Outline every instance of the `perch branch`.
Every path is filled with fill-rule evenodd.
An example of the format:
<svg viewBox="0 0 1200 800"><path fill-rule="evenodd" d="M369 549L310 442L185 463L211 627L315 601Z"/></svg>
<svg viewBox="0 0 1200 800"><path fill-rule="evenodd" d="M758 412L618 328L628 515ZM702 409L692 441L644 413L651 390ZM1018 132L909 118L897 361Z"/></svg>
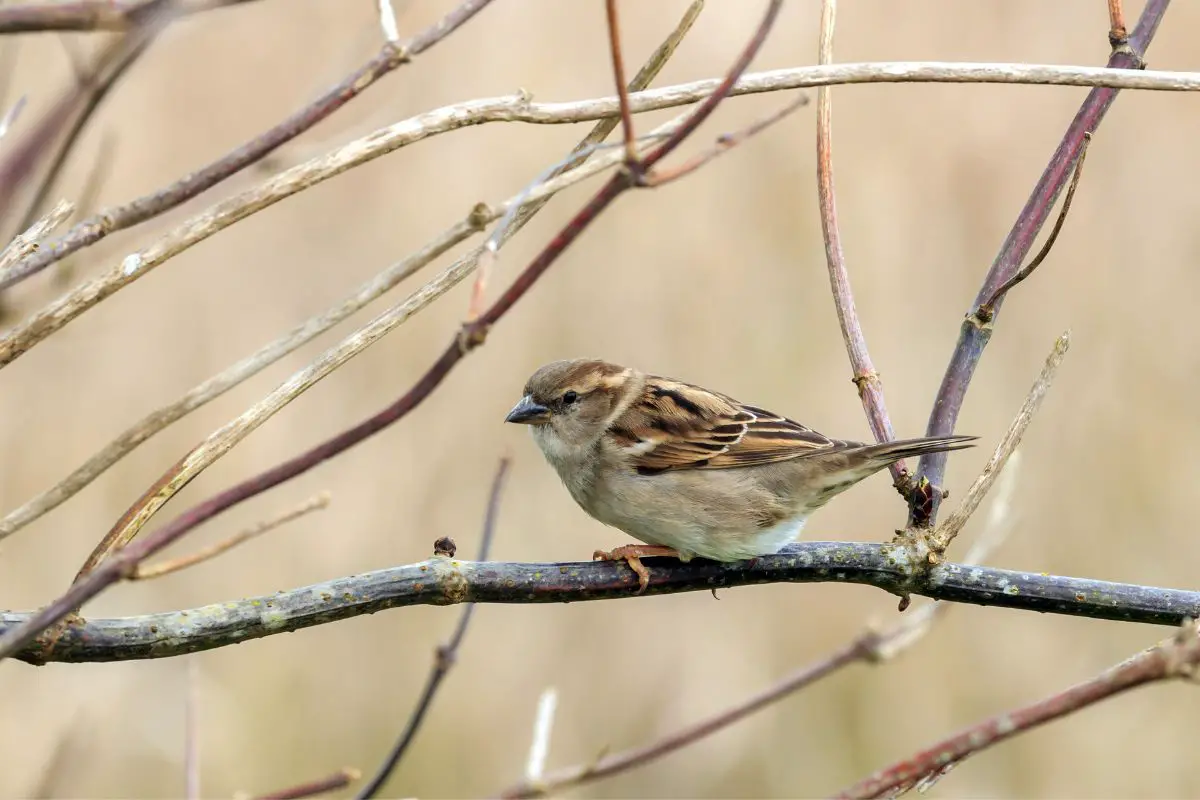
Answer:
<svg viewBox="0 0 1200 800"><path fill-rule="evenodd" d="M131 227L174 208L240 171L328 117L381 78L444 39L489 4L490 0L466 0L441 19L403 45L386 42L376 56L322 96L284 121L214 162L189 173L178 181L155 193L103 211L73 226L67 233L15 267L0 276L0 290L21 281L76 251L99 241L113 232Z"/></svg>
<svg viewBox="0 0 1200 800"><path fill-rule="evenodd" d="M817 182L819 207L829 278L842 335L852 368L852 381L856 387L871 430L877 442L893 441L895 435L885 402L882 384L871 359L855 304L839 230L832 162L830 87L819 87L817 94ZM836 0L823 0L821 14L818 61L822 65L831 63L833 37L836 20ZM906 465L902 459L889 466L894 485L903 497L907 498L910 492L910 476Z"/></svg>
<svg viewBox="0 0 1200 800"><path fill-rule="evenodd" d="M1186 621L1175 636L1107 670L1095 678L1026 706L982 721L929 748L879 771L840 793L839 798L861 798L894 797L929 776L941 773L970 755L1024 732L1136 687L1173 678L1194 679L1197 666L1200 662L1200 642L1194 622Z"/></svg>
<svg viewBox="0 0 1200 800"><path fill-rule="evenodd" d="M648 744L599 758L592 762L557 770L547 776L527 774L526 780L499 793L500 798L531 798L553 794L644 765L701 740L814 683L854 663L880 664L893 659L916 644L930 629L937 616L948 608L946 604L931 602L904 616L884 631L871 624L855 639L819 660L792 672L774 685L707 718ZM993 504L993 514L983 534L972 547L964 562L964 566L982 562L1012 529L1008 517L1015 472L1010 470Z"/></svg>
<svg viewBox="0 0 1200 800"><path fill-rule="evenodd" d="M434 560L354 575L287 591L180 611L121 618L80 620L65 627L54 648L14 635L24 629L45 627L43 612L0 612L0 635L5 646L17 640L16 649L3 652L31 663L120 661L178 656L403 606L456 604L464 602L522 604L573 602L636 597L638 577L622 562L517 563ZM774 583L836 583L870 585L894 594L909 592L938 600L1091 618L1173 626L1200 615L1200 592L1119 583L944 562L927 570L905 558L906 551L886 543L801 542L752 562L720 563L697 559L685 564L669 558L650 558L651 578L646 594L668 594ZM122 555L150 540L149 536L135 542L100 566L94 576L120 562ZM65 598L66 607L77 603L78 595Z"/></svg>
<svg viewBox="0 0 1200 800"><path fill-rule="evenodd" d="M464 606L450 640L437 648L432 666L424 688L400 735L374 776L356 794L356 800L368 800L378 795L403 757L419 729L443 681L456 661L458 651L465 637L475 606L469 602ZM478 557L479 562L487 562L494 536L501 497L510 464L509 458L503 458L500 463L493 480L487 507Z"/></svg>
<svg viewBox="0 0 1200 800"><path fill-rule="evenodd" d="M518 121L536 124L556 124L591 120L619 115L617 97L566 103L533 103L524 95L470 101L442 108L373 133L334 152L285 171L260 186L219 203L182 224L149 247L126 257L122 262L42 309L0 337L0 368L8 364L90 308L170 258L220 230L280 200L374 158L431 135L470 125L496 121ZM1180 91L1200 91L1200 73L1152 72L1131 73L1118 69L993 64L884 63L844 64L778 70L747 76L731 91L734 96L825 85L888 82L963 82L1062 85L1111 85L1120 87ZM694 103L710 94L720 82L713 79L629 94L633 113ZM42 256L42 250L57 248L70 232L15 267L20 268ZM148 203L157 195L171 192L170 187L126 207ZM87 220L71 229L76 232Z"/></svg>
<svg viewBox="0 0 1200 800"><path fill-rule="evenodd" d="M991 266L976 297L974 305L962 323L959 337L933 404L926 430L928 436L944 436L952 433L976 367L992 334L994 322L1003 303L1003 296L987 309L985 324L979 314L979 306L989 300L1018 270L1050 212L1091 132L1096 130L1117 95L1117 89L1105 87L1090 91L1069 127ZM1145 53L1169 4L1169 0L1148 0L1131 39L1129 52L1113 51L1108 67L1134 75L1141 74L1133 68L1142 66L1139 54ZM931 486L925 504L912 503L910 525L926 527L934 523L941 498L940 487L945 475L946 453L922 455L917 475Z"/></svg>

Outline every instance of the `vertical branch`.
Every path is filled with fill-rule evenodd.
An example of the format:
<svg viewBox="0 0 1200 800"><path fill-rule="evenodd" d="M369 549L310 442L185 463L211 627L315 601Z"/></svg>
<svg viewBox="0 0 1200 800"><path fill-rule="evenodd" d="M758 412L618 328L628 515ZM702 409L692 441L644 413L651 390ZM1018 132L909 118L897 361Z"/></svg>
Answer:
<svg viewBox="0 0 1200 800"><path fill-rule="evenodd" d="M1098 87L1091 90L1070 125L990 268L971 308L961 326L958 340L932 407L926 433L930 436L944 436L952 433L976 367L990 339L1003 299L998 300L985 323L978 313L979 306L988 301L1019 269L1040 230L1049 217L1055 201L1067 182L1088 135L1098 127L1118 93L1116 89ZM1114 51L1106 65L1112 68L1142 68L1141 56L1152 40L1171 0L1148 0L1130 42L1130 52ZM940 486L944 479L947 453L937 453L921 456L917 474L932 484L925 506L914 507L909 523L924 528L933 523L941 498Z"/></svg>
<svg viewBox="0 0 1200 800"><path fill-rule="evenodd" d="M895 435L885 404L882 385L869 354L852 293L838 226L832 163L830 86L820 86L817 91L817 178L820 214L829 276L840 327L852 368L853 378L873 435L878 442L893 440ZM819 64L832 63L832 46L836 17L837 0L824 0L822 4L819 46ZM897 461L889 467L896 489L907 498L910 478L904 461Z"/></svg>
<svg viewBox="0 0 1200 800"><path fill-rule="evenodd" d="M616 88L618 95L626 162L630 168L638 162L633 122L625 77L625 70L620 38L617 0L606 0L606 14L610 49Z"/></svg>

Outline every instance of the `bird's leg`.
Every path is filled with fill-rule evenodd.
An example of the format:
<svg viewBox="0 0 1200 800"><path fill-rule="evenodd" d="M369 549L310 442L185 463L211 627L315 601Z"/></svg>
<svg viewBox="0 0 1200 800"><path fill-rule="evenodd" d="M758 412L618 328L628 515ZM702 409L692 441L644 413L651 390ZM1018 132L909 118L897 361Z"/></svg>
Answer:
<svg viewBox="0 0 1200 800"><path fill-rule="evenodd" d="M657 556L663 556L679 558L679 553L673 548L655 545L623 545L610 551L596 550L593 554L593 560L617 561L624 560L639 578L639 588L637 594L643 593L649 585L649 571L642 563L640 559L644 557Z"/></svg>

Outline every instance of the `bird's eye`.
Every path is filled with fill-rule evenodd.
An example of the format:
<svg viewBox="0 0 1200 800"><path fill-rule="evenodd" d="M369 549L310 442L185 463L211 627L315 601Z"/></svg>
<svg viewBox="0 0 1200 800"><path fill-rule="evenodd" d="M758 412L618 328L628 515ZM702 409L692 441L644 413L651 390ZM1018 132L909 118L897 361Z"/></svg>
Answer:
<svg viewBox="0 0 1200 800"><path fill-rule="evenodd" d="M569 390L563 394L562 401L564 405L572 405L578 398L578 394L573 390Z"/></svg>

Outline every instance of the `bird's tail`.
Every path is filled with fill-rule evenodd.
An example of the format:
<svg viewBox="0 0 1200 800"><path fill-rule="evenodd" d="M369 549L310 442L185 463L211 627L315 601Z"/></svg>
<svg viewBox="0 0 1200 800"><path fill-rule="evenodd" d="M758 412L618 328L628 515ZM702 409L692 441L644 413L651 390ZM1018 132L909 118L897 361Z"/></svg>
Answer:
<svg viewBox="0 0 1200 800"><path fill-rule="evenodd" d="M865 445L857 450L856 455L868 462L881 468L901 459L920 456L930 453L959 450L975 446L971 443L979 437L973 436L954 436L919 438L893 441L879 444Z"/></svg>

